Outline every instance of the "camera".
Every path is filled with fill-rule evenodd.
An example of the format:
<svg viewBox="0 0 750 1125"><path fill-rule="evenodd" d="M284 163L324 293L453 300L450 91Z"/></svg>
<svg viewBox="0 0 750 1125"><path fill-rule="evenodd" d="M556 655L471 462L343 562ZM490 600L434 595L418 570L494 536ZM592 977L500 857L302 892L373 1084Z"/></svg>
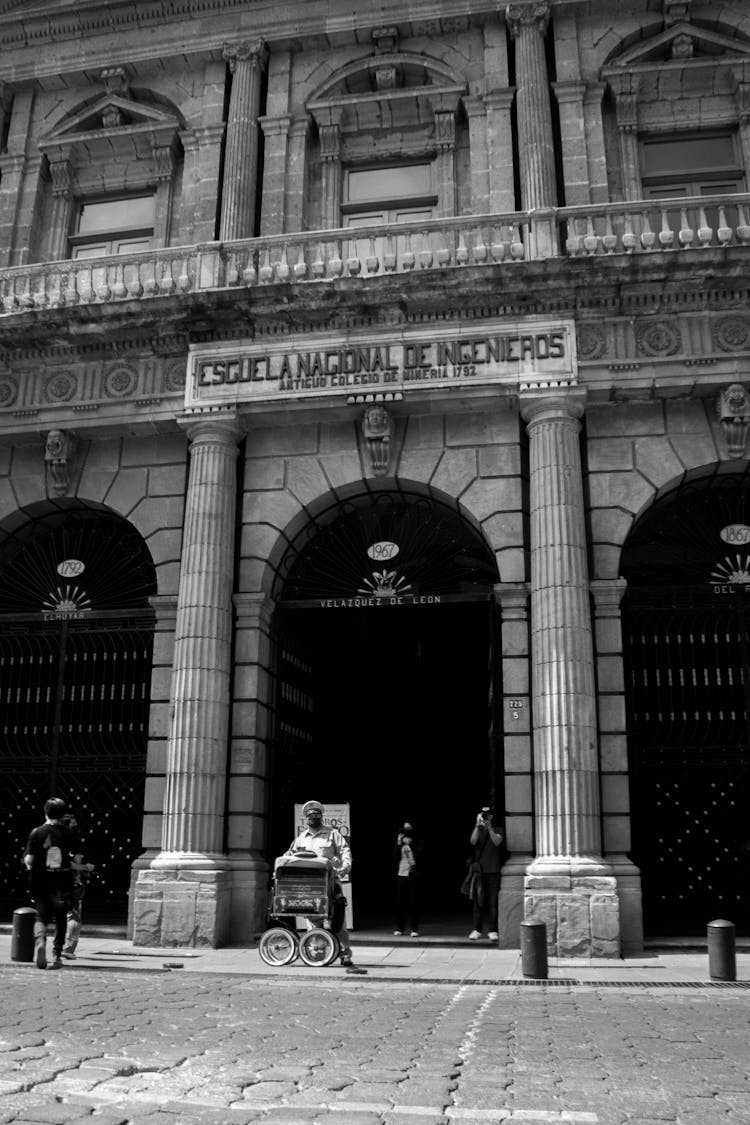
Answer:
<svg viewBox="0 0 750 1125"><path fill-rule="evenodd" d="M490 807L486 806L481 809L480 814L484 819L489 818L491 811Z"/></svg>

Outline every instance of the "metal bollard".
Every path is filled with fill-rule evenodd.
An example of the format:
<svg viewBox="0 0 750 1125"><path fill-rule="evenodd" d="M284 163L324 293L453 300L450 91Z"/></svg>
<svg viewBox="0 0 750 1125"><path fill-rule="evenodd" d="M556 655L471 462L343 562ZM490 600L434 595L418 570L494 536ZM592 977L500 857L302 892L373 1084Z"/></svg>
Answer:
<svg viewBox="0 0 750 1125"><path fill-rule="evenodd" d="M19 962L32 962L34 958L34 924L36 920L36 910L31 907L23 907L15 910L13 914L13 923L10 959Z"/></svg>
<svg viewBox="0 0 750 1125"><path fill-rule="evenodd" d="M546 923L540 921L523 921L520 925L522 972L524 977L539 979L547 979L548 973Z"/></svg>
<svg viewBox="0 0 750 1125"><path fill-rule="evenodd" d="M719 919L708 923L707 930L709 965L709 977L715 980L736 981L736 965L735 926L731 921Z"/></svg>

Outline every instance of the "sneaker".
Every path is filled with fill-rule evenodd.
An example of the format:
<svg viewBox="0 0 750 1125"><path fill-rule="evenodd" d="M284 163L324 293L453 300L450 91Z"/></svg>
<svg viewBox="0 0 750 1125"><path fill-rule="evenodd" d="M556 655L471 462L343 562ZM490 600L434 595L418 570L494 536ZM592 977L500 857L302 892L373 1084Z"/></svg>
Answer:
<svg viewBox="0 0 750 1125"><path fill-rule="evenodd" d="M47 965L46 948L46 941L38 940L35 947L35 958L36 966L40 969L46 969Z"/></svg>
<svg viewBox="0 0 750 1125"><path fill-rule="evenodd" d="M62 961L60 956L55 956L52 962L48 967L48 969L53 970L62 969L63 966Z"/></svg>
<svg viewBox="0 0 750 1125"><path fill-rule="evenodd" d="M353 964L351 952L343 952L340 957L340 963L342 967L349 967Z"/></svg>
<svg viewBox="0 0 750 1125"><path fill-rule="evenodd" d="M469 935L469 940L477 940L481 939L482 935L479 931L473 929Z"/></svg>
<svg viewBox="0 0 750 1125"><path fill-rule="evenodd" d="M403 932L400 930L394 930L392 935L398 937L403 936Z"/></svg>
<svg viewBox="0 0 750 1125"><path fill-rule="evenodd" d="M416 930L412 930L410 935L413 939L420 936L418 931Z"/></svg>
<svg viewBox="0 0 750 1125"><path fill-rule="evenodd" d="M493 931L488 934L488 940L496 942L499 940L499 933Z"/></svg>
<svg viewBox="0 0 750 1125"><path fill-rule="evenodd" d="M63 950L61 956L68 960L75 960L76 956L75 952L71 951L67 951Z"/></svg>

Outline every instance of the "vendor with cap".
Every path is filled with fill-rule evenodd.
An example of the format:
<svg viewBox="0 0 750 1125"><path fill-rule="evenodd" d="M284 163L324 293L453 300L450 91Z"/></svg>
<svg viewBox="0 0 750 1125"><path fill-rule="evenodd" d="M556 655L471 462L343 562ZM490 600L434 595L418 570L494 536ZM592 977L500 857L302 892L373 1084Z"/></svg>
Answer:
<svg viewBox="0 0 750 1125"><path fill-rule="evenodd" d="M345 899L339 880L344 879L349 875L352 863L351 850L345 837L334 827L327 828L323 826L324 807L319 801L307 801L301 811L308 825L295 839L285 854L290 855L299 850L307 850L331 861L335 873L334 892L334 909L331 929L338 937L341 949L340 961L343 966L352 966L352 958L349 935L345 923Z"/></svg>

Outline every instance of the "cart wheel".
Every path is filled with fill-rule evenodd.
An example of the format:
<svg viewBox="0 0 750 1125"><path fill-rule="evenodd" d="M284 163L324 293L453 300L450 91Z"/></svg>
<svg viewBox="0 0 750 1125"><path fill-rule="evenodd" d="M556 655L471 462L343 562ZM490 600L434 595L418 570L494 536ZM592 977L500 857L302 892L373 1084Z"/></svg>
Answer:
<svg viewBox="0 0 750 1125"><path fill-rule="evenodd" d="M321 928L315 928L304 933L299 940L299 954L302 961L309 966L327 966L335 960L339 953L340 947L338 938L329 931Z"/></svg>
<svg viewBox="0 0 750 1125"><path fill-rule="evenodd" d="M299 941L295 933L283 927L274 927L264 932L260 938L259 947L260 956L265 963L271 966L285 966L292 963L299 954Z"/></svg>

